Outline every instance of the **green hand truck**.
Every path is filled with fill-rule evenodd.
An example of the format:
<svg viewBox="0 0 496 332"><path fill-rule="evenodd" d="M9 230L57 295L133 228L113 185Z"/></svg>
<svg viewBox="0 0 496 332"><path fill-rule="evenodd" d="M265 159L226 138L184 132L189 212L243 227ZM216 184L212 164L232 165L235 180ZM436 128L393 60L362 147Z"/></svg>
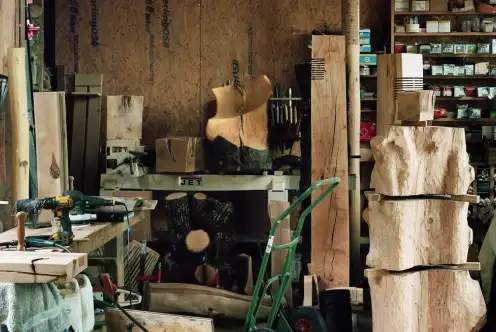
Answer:
<svg viewBox="0 0 496 332"><path fill-rule="evenodd" d="M265 252L261 264L249 309L245 320L244 329L245 332L250 332L256 330L256 317L264 296L272 283L279 280L279 285L273 297L271 308L266 325L261 331L269 331L274 325L276 318L281 317L286 326L284 331L291 331L291 328L281 312L281 303L291 277L289 270L295 255L296 249L303 226L306 218L314 207L315 207L337 187L341 179L337 177L318 181L312 185L294 202L290 206L286 211L282 213L274 223L271 228ZM278 245L273 245L274 237L277 229L283 220L306 198L315 190L323 186L328 186L301 214L296 228L289 243ZM269 278L262 289L263 280L266 272L269 259L271 252L288 249L281 274Z"/></svg>

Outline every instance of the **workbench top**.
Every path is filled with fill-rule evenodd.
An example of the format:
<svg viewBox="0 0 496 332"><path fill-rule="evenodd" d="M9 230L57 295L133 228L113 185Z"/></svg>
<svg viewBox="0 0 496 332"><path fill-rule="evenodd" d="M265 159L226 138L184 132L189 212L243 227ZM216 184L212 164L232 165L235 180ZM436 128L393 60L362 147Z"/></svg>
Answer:
<svg viewBox="0 0 496 332"><path fill-rule="evenodd" d="M122 222L95 222L85 225L73 225L72 228L74 235L74 241L70 246L70 250L73 252L84 253L89 253L101 247L114 238L122 234L128 229L127 221ZM52 231L51 227L34 229L26 228L25 233L26 236L47 236L52 235ZM17 228L14 228L0 234L0 242L17 241ZM129 219L131 226L138 224L143 219L144 211L135 211L135 216Z"/></svg>

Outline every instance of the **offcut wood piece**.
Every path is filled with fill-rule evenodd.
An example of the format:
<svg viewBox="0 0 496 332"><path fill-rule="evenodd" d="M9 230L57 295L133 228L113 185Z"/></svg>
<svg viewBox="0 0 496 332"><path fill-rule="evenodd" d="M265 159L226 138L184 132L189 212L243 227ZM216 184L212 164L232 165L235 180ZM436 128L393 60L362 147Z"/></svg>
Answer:
<svg viewBox="0 0 496 332"><path fill-rule="evenodd" d="M214 327L212 319L195 317L183 316L168 314L163 314L151 312L134 310L126 310L131 316L141 324L150 332L162 332L166 331L177 332L214 332ZM134 325L131 331L136 332L143 331L131 321L118 309L105 309L105 319L107 332L117 332L128 331L128 324Z"/></svg>
<svg viewBox="0 0 496 332"><path fill-rule="evenodd" d="M65 93L61 92L38 92L34 94L34 107L36 143L38 191L38 197L49 197L62 195L63 192L69 189L68 158L66 120ZM53 212L44 210L40 214L39 221L50 221L53 217Z"/></svg>
<svg viewBox="0 0 496 332"><path fill-rule="evenodd" d="M107 140L116 139L142 139L142 122L144 98L143 96L135 96L120 95L116 96L107 96Z"/></svg>
<svg viewBox="0 0 496 332"><path fill-rule="evenodd" d="M400 54L384 54L378 56L377 95L377 124L376 128L378 136L383 136L385 132L385 125L399 124L397 117L397 111L402 105L398 103L397 92L402 91L414 91L423 89L423 75L422 54L409 54L404 53Z"/></svg>
<svg viewBox="0 0 496 332"><path fill-rule="evenodd" d="M13 164L12 173L12 201L29 198L29 139L30 135L29 130L29 124L27 100L26 63L26 53L24 48L10 48L8 51L8 92L9 96L12 128L12 160Z"/></svg>
<svg viewBox="0 0 496 332"><path fill-rule="evenodd" d="M433 120L434 114L433 115L436 97L433 90L421 90L423 91L398 92L398 98L397 119L403 121L424 121Z"/></svg>
<svg viewBox="0 0 496 332"><path fill-rule="evenodd" d="M398 271L408 269L418 265L461 264L466 262L469 247L472 242L472 231L468 225L467 219L468 203L439 198L430 199L418 198L411 199L397 198L387 198L379 201L369 200L368 208L364 210L363 217L369 226L370 236L370 248L366 262L368 266Z"/></svg>
<svg viewBox="0 0 496 332"><path fill-rule="evenodd" d="M332 177L348 178L348 158L347 135L346 103L345 52L345 36L314 36L312 38L311 125L311 175L312 183L319 180ZM312 272L320 277L323 289L334 287L349 286L349 258L348 181L342 181L335 191L312 210L311 252ZM312 199L316 199L324 190L319 188L312 193Z"/></svg>
<svg viewBox="0 0 496 332"><path fill-rule="evenodd" d="M428 195L465 195L474 178L474 172L473 167L469 165L469 159L466 149L464 128L387 126L383 136L377 136L372 139L371 146L375 161L371 181L377 193L393 196Z"/></svg>
<svg viewBox="0 0 496 332"><path fill-rule="evenodd" d="M282 220L275 234L273 245L282 245L291 242L290 216L288 216ZM284 250L271 252L271 277L281 274L288 251L287 249ZM268 210L272 226L276 221L289 207L289 202L271 200L269 201ZM288 287L285 294L287 301L290 306L292 305L292 291L291 282L289 282ZM274 295L279 286L279 282L275 281L272 285L272 291Z"/></svg>
<svg viewBox="0 0 496 332"><path fill-rule="evenodd" d="M208 317L223 316L230 318L241 319L245 319L251 300L251 296L243 295L217 288L196 285L177 283L151 283L145 286L144 304L145 310L164 313L186 313ZM258 314L257 319L263 319L268 317L271 301L263 299Z"/></svg>
<svg viewBox="0 0 496 332"><path fill-rule="evenodd" d="M87 254L82 253L35 252L21 251L0 251L0 283L37 283L60 282L68 282L88 266Z"/></svg>
<svg viewBox="0 0 496 332"><path fill-rule="evenodd" d="M130 247L129 258L125 262L125 266L124 270L126 271L125 275L124 284L128 287L133 290L138 290L139 281L135 278L142 273L140 272L141 266L140 262L141 256L141 243L135 240L133 240ZM145 265L144 272L146 276L152 276L156 266L160 258L160 254L148 247L146 248ZM127 256L127 248L126 251Z"/></svg>
<svg viewBox="0 0 496 332"><path fill-rule="evenodd" d="M132 226L132 234L134 239L138 241L148 240L147 241L152 240L151 212L150 210L141 211L143 218L141 222L134 226ZM151 191L116 191L112 193L112 197L129 198L133 198L137 197L141 198L145 200L152 200L153 196Z"/></svg>
<svg viewBox="0 0 496 332"><path fill-rule="evenodd" d="M206 130L206 135L212 146L212 151L216 156L211 158L215 159L213 164L221 162L223 169L235 171L242 167L247 170L262 170L271 168L268 144L268 125L267 102L272 92L271 84L267 76L263 75L248 79L236 85L229 85L213 89L217 104L217 110L215 116L207 121ZM239 163L240 157L243 162Z"/></svg>
<svg viewBox="0 0 496 332"><path fill-rule="evenodd" d="M97 194L99 186L98 175L98 160L100 148L99 143L100 137L101 103L101 99L103 75L99 74L75 74L74 109L70 168L70 172L74 177L74 185L76 190L82 191L86 194Z"/></svg>
<svg viewBox="0 0 496 332"><path fill-rule="evenodd" d="M486 307L478 281L471 279L468 271L448 270L444 269L436 270L429 270L395 274L373 277L369 277L371 296L373 323L373 331L404 332L449 331L466 332L474 331L473 329L486 312Z"/></svg>

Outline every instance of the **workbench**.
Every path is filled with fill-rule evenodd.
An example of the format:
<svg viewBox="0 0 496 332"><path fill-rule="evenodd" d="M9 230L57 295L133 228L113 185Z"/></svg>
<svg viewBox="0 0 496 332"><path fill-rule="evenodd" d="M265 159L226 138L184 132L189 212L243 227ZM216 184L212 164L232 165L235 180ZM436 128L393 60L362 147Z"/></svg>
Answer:
<svg viewBox="0 0 496 332"><path fill-rule="evenodd" d="M86 225L73 225L72 228L74 235L74 241L71 245L67 247L71 252L80 253L90 253L105 245L105 256L115 258L115 278L114 282L119 286L124 285L124 239L123 234L128 228L127 220L123 222L96 222ZM33 229L25 228L25 236L48 236L52 235L52 227L46 227L44 228ZM0 234L0 242L17 241L17 229L16 227ZM144 211L135 211L135 216L129 219L131 226L134 226L144 219Z"/></svg>

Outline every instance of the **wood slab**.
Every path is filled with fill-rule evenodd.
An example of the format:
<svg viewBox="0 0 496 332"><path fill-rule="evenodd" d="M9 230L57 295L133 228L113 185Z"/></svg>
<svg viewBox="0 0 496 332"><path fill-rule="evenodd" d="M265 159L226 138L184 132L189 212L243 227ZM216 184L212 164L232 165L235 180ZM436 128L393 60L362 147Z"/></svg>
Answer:
<svg viewBox="0 0 496 332"><path fill-rule="evenodd" d="M317 274L321 279L322 289L348 286L350 266L349 259L349 227L348 180L348 155L347 132L345 59L345 36L314 36L312 38L312 66L311 101L311 182L333 177L340 177L342 180L336 190L311 211L311 258L312 274ZM325 188L319 188L312 193L312 200L319 196Z"/></svg>
<svg viewBox="0 0 496 332"><path fill-rule="evenodd" d="M378 201L369 200L368 208L364 210L363 217L369 226L370 238L370 248L366 262L367 266L397 271L411 268L418 265L441 264L460 264L466 262L469 246L472 242L472 231L468 225L467 214L469 203L453 201L446 199L394 199L389 198Z"/></svg>
<svg viewBox="0 0 496 332"><path fill-rule="evenodd" d="M384 136L375 136L371 142L371 148L376 162L373 169L371 183L377 193L392 196L427 195L465 195L474 178L474 170L469 164L469 159L466 149L465 133L464 128L386 126Z"/></svg>
<svg viewBox="0 0 496 332"><path fill-rule="evenodd" d="M429 270L425 271L395 274L369 278L374 332L419 332L441 331L471 332L486 312L486 307L478 281L471 279L468 271L446 270Z"/></svg>
<svg viewBox="0 0 496 332"><path fill-rule="evenodd" d="M193 317L159 313L135 310L126 310L129 314L141 324L150 332L163 332L167 331L174 332L214 332L214 327L212 319L208 318ZM133 323L118 309L105 309L105 317L107 332L118 332L129 331L127 328L128 324ZM142 331L138 326L134 325L131 331L136 332Z"/></svg>
<svg viewBox="0 0 496 332"><path fill-rule="evenodd" d="M0 251L0 283L37 283L60 282L68 282L88 266L87 254L79 253L38 252L18 251Z"/></svg>
<svg viewBox="0 0 496 332"><path fill-rule="evenodd" d="M136 96L119 95L115 96L107 96L107 140L116 139L142 139L142 125L144 96Z"/></svg>
<svg viewBox="0 0 496 332"><path fill-rule="evenodd" d="M151 311L165 313L187 313L196 315L212 317L217 316L222 316L239 319L244 319L248 311L252 297L243 295L217 288L189 284L175 283L149 283L144 291L144 309ZM267 318L270 310L270 301L263 301L258 314L257 319L262 319Z"/></svg>

